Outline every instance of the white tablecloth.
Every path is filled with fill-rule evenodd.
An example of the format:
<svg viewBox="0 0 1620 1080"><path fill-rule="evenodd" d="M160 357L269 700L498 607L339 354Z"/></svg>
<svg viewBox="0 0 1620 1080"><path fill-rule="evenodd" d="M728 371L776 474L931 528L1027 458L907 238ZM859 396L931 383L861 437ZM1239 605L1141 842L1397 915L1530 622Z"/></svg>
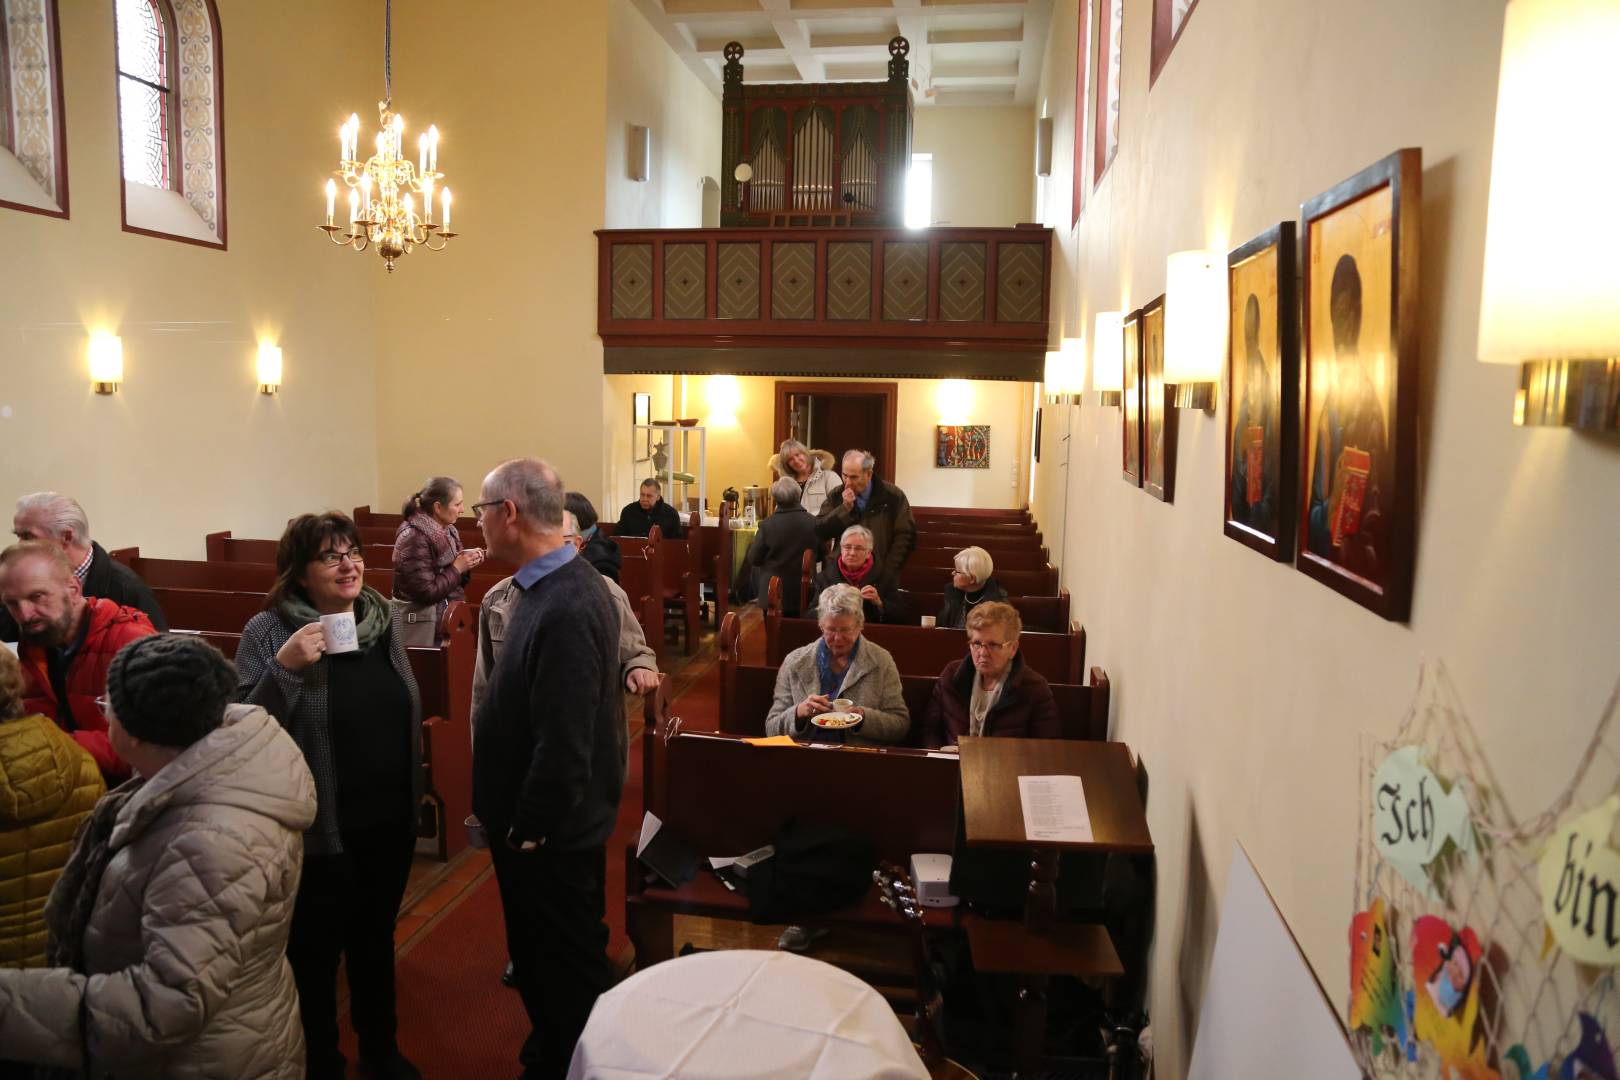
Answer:
<svg viewBox="0 0 1620 1080"><path fill-rule="evenodd" d="M721 1078L802 1077L829 1080L925 1078L929 1075L888 1003L869 986L844 971L818 960L784 952L730 950L696 954L657 964L637 974L600 997L572 1058L569 1080L628 1080L632 1078Z"/></svg>

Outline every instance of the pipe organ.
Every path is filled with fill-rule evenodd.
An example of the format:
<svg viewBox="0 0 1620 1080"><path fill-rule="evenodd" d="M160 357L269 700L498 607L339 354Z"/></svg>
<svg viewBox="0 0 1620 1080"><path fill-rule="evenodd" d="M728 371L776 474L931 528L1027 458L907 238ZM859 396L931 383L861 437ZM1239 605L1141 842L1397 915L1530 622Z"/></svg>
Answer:
<svg viewBox="0 0 1620 1080"><path fill-rule="evenodd" d="M846 213L851 225L902 226L905 182L911 151L911 105L907 40L898 36L889 43L888 79L884 82L744 84L741 43L731 42L725 48L722 151L722 224L728 226L769 226L775 215L788 215L795 224L830 224Z"/></svg>

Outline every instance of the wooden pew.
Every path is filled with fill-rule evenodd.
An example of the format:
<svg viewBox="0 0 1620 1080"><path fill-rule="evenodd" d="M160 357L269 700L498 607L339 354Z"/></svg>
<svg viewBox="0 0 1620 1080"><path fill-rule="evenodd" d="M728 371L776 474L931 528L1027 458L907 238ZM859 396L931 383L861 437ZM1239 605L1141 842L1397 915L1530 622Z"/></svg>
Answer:
<svg viewBox="0 0 1620 1080"><path fill-rule="evenodd" d="M1064 633L1070 622L1070 597L1067 589L1060 589L1058 596L1013 596L1007 601L1019 612L1026 632ZM943 605L943 591L913 591L902 589L907 608L919 622L922 615L936 616Z"/></svg>
<svg viewBox="0 0 1620 1080"><path fill-rule="evenodd" d="M613 541L619 548L621 555L620 583L630 600L647 641L662 664L666 642L663 611L662 586L663 575L662 554L658 546L645 539L613 537Z"/></svg>
<svg viewBox="0 0 1620 1080"><path fill-rule="evenodd" d="M1002 570L998 567L994 577L1010 596L1033 595L1057 596L1059 584L1057 569L1049 567L1041 570ZM915 565L909 562L901 569L899 586L909 591L941 591L950 580L949 568Z"/></svg>
<svg viewBox="0 0 1620 1080"><path fill-rule="evenodd" d="M368 507L356 507L351 517L363 533L368 530L386 530L386 542L392 543L397 529L403 520L400 514L375 511ZM482 531L472 516L463 516L454 523L461 535L464 547L478 547L483 545Z"/></svg>
<svg viewBox="0 0 1620 1080"><path fill-rule="evenodd" d="M1025 549L1007 549L997 552L986 548L992 559L995 573L1011 570L1027 571L1050 569L1046 559L1040 551ZM908 557L906 566L927 566L950 570L954 568L954 560L963 548L927 546L915 549ZM926 542L928 538L924 535L922 539Z"/></svg>
<svg viewBox="0 0 1620 1080"><path fill-rule="evenodd" d="M1018 524L1030 522L1032 518L1027 508L976 508L917 506L911 507L915 519L980 522L985 523L1000 522Z"/></svg>
<svg viewBox="0 0 1620 1080"><path fill-rule="evenodd" d="M205 537L206 559L211 562L237 562L275 564L279 540L237 538L229 531L208 533ZM368 571L380 570L391 571L393 566L393 544L363 543L362 554ZM498 560L490 560L475 570L473 576L489 578L488 586L513 573L516 568ZM392 585L388 588L378 588L388 596Z"/></svg>
<svg viewBox="0 0 1620 1080"><path fill-rule="evenodd" d="M758 747L729 736L682 732L679 719L657 709L668 700L661 695L648 697L648 728L644 740L645 807L702 856L740 854L770 842L787 818L813 813L817 820L855 830L871 841L880 856L906 866L913 851L952 851L960 773L953 755L934 755L906 748L813 750L803 747ZM729 891L711 874L702 870L680 888L647 883L632 842L626 849L626 928L641 968L674 955L673 921L676 914L725 919L748 919L748 898ZM894 914L881 904L875 887L856 903L803 922L812 926L899 927ZM942 909L929 923L947 926L961 918L957 909Z"/></svg>
<svg viewBox="0 0 1620 1080"><path fill-rule="evenodd" d="M918 535L918 545L927 547L948 549L954 552L969 546L981 546L994 555L1007 551L1035 551L1045 555L1047 551L1039 535L1017 536L992 536L981 533L920 529Z"/></svg>
<svg viewBox="0 0 1620 1080"><path fill-rule="evenodd" d="M765 735L765 724L774 695L778 666L741 664L737 648L738 634L723 627L720 635L719 666L720 676L718 730L730 734L757 737ZM1063 726L1063 738L1106 740L1110 689L1109 679L1101 667L1091 667L1087 686L1048 681ZM912 733L906 745L920 745L920 726L938 680L938 670L932 675L901 673L902 689L912 722Z"/></svg>
<svg viewBox="0 0 1620 1080"><path fill-rule="evenodd" d="M676 611L681 618L684 634L684 649L689 654L695 650L698 641L701 607L699 575L693 563L692 540L665 540L656 525L647 539L614 536L614 542L620 546L621 554L628 560L630 551L652 548L656 554L649 558L649 564L656 567L654 595L658 596L664 609ZM660 621L659 638L663 636Z"/></svg>
<svg viewBox="0 0 1620 1080"><path fill-rule="evenodd" d="M275 567L268 564L142 558L137 549L121 549L120 555L134 554L121 560L150 586L223 591L267 591L275 581ZM485 593L501 579L493 574L474 573L464 589L466 602L476 607ZM386 596L391 594L393 574L392 569L376 569L368 567L364 572L365 583Z"/></svg>
<svg viewBox="0 0 1620 1080"><path fill-rule="evenodd" d="M380 526L357 526L363 544L385 544L392 548L396 541L397 526L390 527ZM481 530L476 528L471 529L461 528L459 532L463 548L482 547L484 542Z"/></svg>
<svg viewBox="0 0 1620 1080"><path fill-rule="evenodd" d="M887 624L867 624L862 634L891 653L901 674L937 675L948 662L968 655L966 630ZM1028 664L1051 682L1079 684L1084 666L1085 630L1073 626L1065 634L1026 632L1020 636L1020 652ZM819 629L815 620L784 618L778 609L765 612L766 664L778 667L789 652L818 638Z"/></svg>

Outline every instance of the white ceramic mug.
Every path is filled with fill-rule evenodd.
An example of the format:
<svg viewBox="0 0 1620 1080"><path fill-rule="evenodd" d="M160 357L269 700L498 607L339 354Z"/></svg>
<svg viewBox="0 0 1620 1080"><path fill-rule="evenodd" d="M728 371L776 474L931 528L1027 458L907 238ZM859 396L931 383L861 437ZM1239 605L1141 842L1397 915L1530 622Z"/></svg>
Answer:
<svg viewBox="0 0 1620 1080"><path fill-rule="evenodd" d="M936 616L926 615L921 616L921 626L925 628L932 628L936 627Z"/></svg>
<svg viewBox="0 0 1620 1080"><path fill-rule="evenodd" d="M341 612L321 616L320 621L325 644L325 652L329 654L337 654L353 652L359 649L355 619L353 612Z"/></svg>
<svg viewBox="0 0 1620 1080"><path fill-rule="evenodd" d="M844 712L850 711L854 704L853 699L843 698L833 699L831 703L835 711Z"/></svg>

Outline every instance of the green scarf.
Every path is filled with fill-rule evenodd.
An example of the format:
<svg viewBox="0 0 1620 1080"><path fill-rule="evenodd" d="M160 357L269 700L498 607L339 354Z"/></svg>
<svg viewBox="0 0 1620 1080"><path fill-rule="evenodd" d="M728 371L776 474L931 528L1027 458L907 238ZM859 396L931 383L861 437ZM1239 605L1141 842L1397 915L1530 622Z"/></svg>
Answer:
<svg viewBox="0 0 1620 1080"><path fill-rule="evenodd" d="M390 606L388 600L372 587L365 585L356 600L354 610L359 648L363 650L369 649L387 634L390 624ZM278 609L287 620L298 627L319 621L321 614L303 598L289 591L280 601Z"/></svg>

